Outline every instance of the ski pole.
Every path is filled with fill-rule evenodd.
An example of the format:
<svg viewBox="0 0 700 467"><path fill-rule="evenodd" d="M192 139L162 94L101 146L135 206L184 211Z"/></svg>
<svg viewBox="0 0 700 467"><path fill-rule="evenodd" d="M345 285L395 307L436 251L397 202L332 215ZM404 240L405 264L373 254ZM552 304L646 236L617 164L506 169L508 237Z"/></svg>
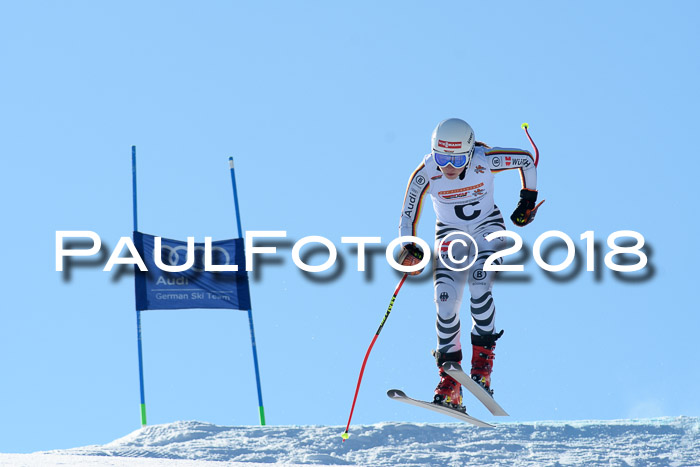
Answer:
<svg viewBox="0 0 700 467"><path fill-rule="evenodd" d="M526 133L527 137L534 149L535 153L535 158L534 162L536 168L539 162L539 151L528 131L529 124L525 122L520 126ZM543 200L533 208L531 215L533 219L535 215L540 206L546 201Z"/></svg>
<svg viewBox="0 0 700 467"><path fill-rule="evenodd" d="M373 338L364 358L358 380L350 413L345 432L341 435L344 442L349 437L349 433L348 433L355 406L361 383L364 371L369 355L392 309L395 300L401 288L407 277L408 273L404 273L403 276L395 290L383 319Z"/></svg>
<svg viewBox="0 0 700 467"><path fill-rule="evenodd" d="M529 125L528 123L522 123L521 128L525 130L527 137L529 140L534 149L535 153L535 158L534 162L536 167L538 166L539 158L539 151L528 131Z"/></svg>

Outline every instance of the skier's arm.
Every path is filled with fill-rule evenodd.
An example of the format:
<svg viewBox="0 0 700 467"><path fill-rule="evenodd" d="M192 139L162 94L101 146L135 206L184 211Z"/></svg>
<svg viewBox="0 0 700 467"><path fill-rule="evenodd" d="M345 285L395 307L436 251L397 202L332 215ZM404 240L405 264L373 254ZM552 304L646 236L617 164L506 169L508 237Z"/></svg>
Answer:
<svg viewBox="0 0 700 467"><path fill-rule="evenodd" d="M399 232L399 236L415 236L416 228L420 215L423 200L429 188L429 181L424 163L421 163L412 174L409 180L405 195L400 218Z"/></svg>
<svg viewBox="0 0 700 467"><path fill-rule="evenodd" d="M424 163L421 163L411 176L408 183L400 217L399 236L415 236L416 228L421 212L423 200L428 191L429 185L427 174ZM409 242L405 242L400 254L398 263L405 266L411 266L420 262L423 257L423 253L419 247ZM422 269L408 274L413 275L421 274Z"/></svg>
<svg viewBox="0 0 700 467"><path fill-rule="evenodd" d="M520 199L516 208L510 218L516 226L522 227L530 223L534 220L537 210L543 201L536 205L536 203L538 193L536 189L537 179L537 169L534 158L530 152L520 149L498 148L493 148L485 152L492 172L496 173L505 170L518 169L520 174L522 188L520 192Z"/></svg>
<svg viewBox="0 0 700 467"><path fill-rule="evenodd" d="M491 171L495 173L501 172L505 170L518 169L521 179L522 189L532 190L536 191L537 179L537 168L533 156L529 151L513 148L502 148L496 147L485 150L485 154L489 163Z"/></svg>

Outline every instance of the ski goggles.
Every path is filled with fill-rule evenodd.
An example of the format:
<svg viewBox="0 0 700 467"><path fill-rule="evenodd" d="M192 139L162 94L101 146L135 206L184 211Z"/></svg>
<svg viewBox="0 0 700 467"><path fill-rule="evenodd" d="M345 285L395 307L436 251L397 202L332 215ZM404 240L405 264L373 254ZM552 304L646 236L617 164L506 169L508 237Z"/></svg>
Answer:
<svg viewBox="0 0 700 467"><path fill-rule="evenodd" d="M461 168L466 166L469 162L473 151L472 151L467 154L446 154L433 151L434 159L436 163L439 167L444 167L451 164L454 168Z"/></svg>

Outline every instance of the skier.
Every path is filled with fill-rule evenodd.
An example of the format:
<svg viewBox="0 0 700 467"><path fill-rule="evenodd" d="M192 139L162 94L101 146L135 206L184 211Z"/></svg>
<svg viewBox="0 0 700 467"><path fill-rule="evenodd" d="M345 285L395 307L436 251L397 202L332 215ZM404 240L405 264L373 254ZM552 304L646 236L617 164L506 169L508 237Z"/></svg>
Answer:
<svg viewBox="0 0 700 467"><path fill-rule="evenodd" d="M514 224L521 227L533 221L537 210L536 165L530 152L520 149L492 148L476 140L471 126L463 120L452 118L439 123L432 134L432 151L425 156L409 180L401 214L399 232L400 236L414 236L424 196L430 193L437 220L435 239L434 298L437 308L437 348L434 352L441 379L435 390L434 402L463 411L461 385L441 369L445 362L462 362L459 310L465 286L468 282L471 298L470 305L473 322L471 333L472 352L471 377L491 394L491 376L496 341L502 336L503 331L497 332L495 326L495 307L491 292L494 279L494 271L483 271L484 263L490 255L505 248L505 238L501 237L486 242L485 237L493 232L505 230L504 220L494 201L494 173L511 169L519 169L522 185L519 203L510 218ZM415 265L424 257L421 249L413 243L404 244L398 262L403 265ZM474 250L468 238L460 233L470 234L478 247L478 256L474 259ZM474 264L466 270L458 271L473 260ZM500 258L492 264L501 264Z"/></svg>

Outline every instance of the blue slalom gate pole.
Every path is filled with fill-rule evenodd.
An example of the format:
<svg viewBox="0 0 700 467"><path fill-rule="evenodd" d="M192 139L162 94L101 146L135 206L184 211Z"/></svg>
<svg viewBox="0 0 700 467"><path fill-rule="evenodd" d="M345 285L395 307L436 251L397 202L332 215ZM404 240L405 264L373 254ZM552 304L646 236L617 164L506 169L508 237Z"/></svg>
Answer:
<svg viewBox="0 0 700 467"><path fill-rule="evenodd" d="M144 380L143 367L142 338L141 329L141 310L136 309L137 327L137 334L138 354L140 389L140 402L141 422L143 428L147 425L146 414ZM136 147L132 145L132 182L133 204L133 221L134 225L133 230L138 231L137 198L136 157Z"/></svg>
<svg viewBox="0 0 700 467"><path fill-rule="evenodd" d="M257 389L260 421L261 425L266 425L262 394L256 345L252 311L252 304L247 311L248 315L250 329L252 348ZM229 156L229 164L231 176L235 208L238 233L238 238L243 238L240 218L240 214L237 191L235 178L235 174L233 158Z"/></svg>

